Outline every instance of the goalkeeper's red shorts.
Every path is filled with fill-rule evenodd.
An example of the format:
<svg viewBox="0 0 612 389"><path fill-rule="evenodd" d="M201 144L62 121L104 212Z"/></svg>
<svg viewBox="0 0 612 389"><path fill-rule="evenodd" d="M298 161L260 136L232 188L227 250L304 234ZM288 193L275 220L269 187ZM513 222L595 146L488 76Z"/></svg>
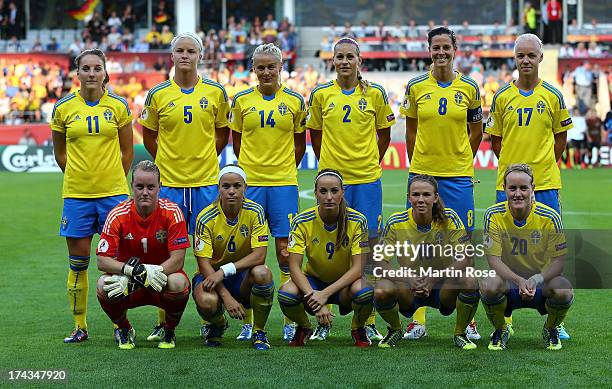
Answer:
<svg viewBox="0 0 612 389"><path fill-rule="evenodd" d="M170 294L174 295L185 294L185 299L189 298L190 283L188 277L184 271L181 270L173 274L180 274L186 279L187 285L187 294L182 291L176 292L168 292L166 291L158 292L149 288L140 288L126 297L127 308L129 309L142 306L151 305L164 309L166 309L169 302L168 300L164 301L161 297L165 294Z"/></svg>

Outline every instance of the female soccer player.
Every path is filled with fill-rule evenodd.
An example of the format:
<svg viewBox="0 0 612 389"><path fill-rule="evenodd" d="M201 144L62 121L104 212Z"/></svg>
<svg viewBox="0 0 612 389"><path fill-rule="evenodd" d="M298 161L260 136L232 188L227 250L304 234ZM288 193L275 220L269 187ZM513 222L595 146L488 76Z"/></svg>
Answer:
<svg viewBox="0 0 612 389"><path fill-rule="evenodd" d="M88 338L86 316L87 312L88 280L87 268L89 264L92 235L100 233L109 211L123 200L127 199L128 191L126 177L133 159L132 116L125 99L108 92L106 88L109 78L106 68L106 56L98 48L82 51L75 61L81 88L56 102L52 114L51 123L55 160L64 173L63 192L64 203L59 235L66 237L69 257L69 269L67 287L70 306L75 322L75 330L63 340L66 344L80 342Z"/></svg>
<svg viewBox="0 0 612 389"><path fill-rule="evenodd" d="M144 107L139 119L143 127L143 139L145 147L154 158L161 172L162 187L160 197L170 200L180 206L186 220L189 235L193 235L197 216L202 210L213 202L217 194L217 177L219 170L217 157L227 144L229 134L228 121L229 107L228 98L223 86L213 81L201 78L197 72L197 66L203 56L203 45L198 35L191 33L180 33L171 41L171 57L175 67L175 74L173 78L157 85L148 92ZM159 323L148 338L152 341L159 341L163 335L164 314L161 310Z"/></svg>
<svg viewBox="0 0 612 389"><path fill-rule="evenodd" d="M379 232L382 222L382 186L380 178L382 174L380 163L390 142L390 128L395 122L394 114L388 102L387 94L382 86L362 80L359 70L362 60L358 43L350 38L340 38L334 46L334 56L333 60L337 75L336 80L320 85L313 89L309 102L309 112L306 126L310 131L313 149L319 161L319 168L337 167L345 178L346 190L345 197L348 205L364 215L368 222L368 236L373 244ZM374 326L373 322L367 327L372 339L379 340L383 338Z"/></svg>
<svg viewBox="0 0 612 389"><path fill-rule="evenodd" d="M233 100L231 112L231 123L234 152L238 158L238 163L243 167L249 178L246 197L262 206L269 224L272 235L275 239L276 253L281 273L281 285L289 279L287 244L291 219L298 211L297 166L304 155L306 142L304 129L306 109L303 97L282 84L280 80L280 73L282 69L282 51L273 44L265 44L257 47L253 54L253 70L258 79L258 85L237 94ZM282 336L287 342L293 338L295 327L286 318Z"/></svg>
<svg viewBox="0 0 612 389"><path fill-rule="evenodd" d="M414 78L408 82L401 111L406 117L406 143L410 166L409 179L416 174L427 174L435 177L438 183L440 194L445 204L459 215L468 233L474 230L473 158L477 151L482 138L482 114L479 88L476 82L469 77L453 70L453 62L457 48L455 33L446 27L439 27L431 30L428 34L429 49L432 61L431 72ZM409 327L405 337L415 339L426 335L425 326L425 310L420 310ZM475 340L480 338L474 326L469 331Z"/></svg>
<svg viewBox="0 0 612 389"><path fill-rule="evenodd" d="M373 289L365 284L365 280L361 277L364 260L363 255L368 252L367 221L363 215L348 207L344 198L345 191L341 174L334 169L325 169L319 172L315 180L315 192L318 205L298 214L293 220L288 245L291 280L280 287L278 297L283 313L298 325L294 336L289 345L294 347L303 346L312 333L311 325L306 313L315 314L319 325L331 326L333 316L326 304L337 304L342 315L354 311L351 334L357 347L368 347L371 343L365 328L366 321L372 312ZM304 253L308 257L304 271L302 267Z"/></svg>
<svg viewBox="0 0 612 389"><path fill-rule="evenodd" d="M220 346L223 334L228 325L223 313L226 308L231 318L244 320L245 308L253 308L254 330L252 336L253 348L267 351L270 347L264 328L272 305L274 289L272 274L265 262L268 240L268 230L263 209L260 205L244 197L247 180L247 175L243 169L235 165L228 165L219 172L219 199L199 213L197 220L194 249L198 264L199 272L193 279L193 295L199 313L203 319L210 323L205 337L207 346Z"/></svg>
<svg viewBox="0 0 612 389"><path fill-rule="evenodd" d="M483 279L481 286L483 305L491 322L495 329L488 347L491 350L504 350L510 333L503 316L510 316L515 308L536 308L541 315L548 314L543 330L543 339L548 350L558 350L562 348L558 326L564 319L573 302L573 291L570 282L562 276L567 248L567 244L560 215L553 208L534 200L534 178L531 168L525 164L512 164L506 169L503 178L503 183L507 201L497 203L486 210L484 220L484 245L490 268L495 271L496 276Z"/></svg>
<svg viewBox="0 0 612 389"><path fill-rule="evenodd" d="M454 210L444 207L444 202L439 194L437 181L433 177L426 175L414 175L409 184L409 200L412 208L393 214L388 220L383 233L382 245L394 245L398 242L410 242L413 249L418 249L418 257L396 254L400 267L414 270L414 274L404 278L385 278L377 280L374 299L377 312L389 323L389 333L378 345L383 348L394 347L402 337L401 325L398 311L410 318L419 307L428 306L438 308L441 314L447 316L457 309L457 315L454 336L454 344L464 350L472 350L477 346L467 337L466 327L473 318L478 306L479 297L477 280L468 276L463 272L471 263L471 258L467 258L464 254L463 244L469 240L467 233L460 218ZM389 262L393 257L385 257ZM451 269L453 273L444 273Z"/></svg>

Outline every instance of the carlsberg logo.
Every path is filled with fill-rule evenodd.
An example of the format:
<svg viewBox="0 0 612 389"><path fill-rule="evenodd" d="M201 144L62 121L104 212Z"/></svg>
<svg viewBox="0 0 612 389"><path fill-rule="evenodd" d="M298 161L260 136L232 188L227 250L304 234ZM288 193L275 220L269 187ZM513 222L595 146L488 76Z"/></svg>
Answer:
<svg viewBox="0 0 612 389"><path fill-rule="evenodd" d="M19 145L17 146L6 146L2 151L1 159L2 163L0 170L6 170L12 172L59 172L61 171L57 165L53 153L52 147L32 147Z"/></svg>

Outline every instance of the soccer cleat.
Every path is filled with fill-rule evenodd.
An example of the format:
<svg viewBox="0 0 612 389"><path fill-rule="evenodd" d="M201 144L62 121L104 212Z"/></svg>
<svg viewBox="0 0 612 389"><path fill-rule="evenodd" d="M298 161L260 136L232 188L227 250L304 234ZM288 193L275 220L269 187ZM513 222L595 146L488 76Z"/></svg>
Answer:
<svg viewBox="0 0 612 389"><path fill-rule="evenodd" d="M209 324L209 330L205 338L206 345L210 347L218 347L222 345L221 340L225 331L229 326L226 320L223 326L219 327L213 323Z"/></svg>
<svg viewBox="0 0 612 389"><path fill-rule="evenodd" d="M350 331L351 335L354 341L354 345L358 347L364 347L362 348L368 347L371 345L371 341L369 337L367 332L366 327L361 327Z"/></svg>
<svg viewBox="0 0 612 389"><path fill-rule="evenodd" d="M543 336L548 350L561 350L562 346L559 335L558 327L555 327L548 330L545 326L543 329Z"/></svg>
<svg viewBox="0 0 612 389"><path fill-rule="evenodd" d="M365 327L368 337L370 340L379 341L383 339L383 335L378 331L374 323L369 325L366 325Z"/></svg>
<svg viewBox="0 0 612 389"><path fill-rule="evenodd" d="M261 330L258 330L252 333L252 342L253 346L256 350L260 350L265 351L270 349L270 345L266 335L265 331Z"/></svg>
<svg viewBox="0 0 612 389"><path fill-rule="evenodd" d="M114 336L117 341L119 349L126 350L132 350L135 346L135 330L132 328L129 329L125 328L115 328Z"/></svg>
<svg viewBox="0 0 612 389"><path fill-rule="evenodd" d="M295 329L295 332L293 337L289 343L289 346L294 347L303 347L305 344L307 339L309 339L313 332L311 328L309 328L297 326Z"/></svg>
<svg viewBox="0 0 612 389"><path fill-rule="evenodd" d="M283 329L283 340L288 342L292 340L295 336L296 330L297 327L295 323L287 323L289 324L284 324Z"/></svg>
<svg viewBox="0 0 612 389"><path fill-rule="evenodd" d="M164 332L165 328L163 324L159 324L155 326L154 326L152 331L150 335L147 337L147 341L155 341L160 342L164 336Z"/></svg>
<svg viewBox="0 0 612 389"><path fill-rule="evenodd" d="M251 340L253 333L253 325L251 324L243 324L240 334L236 337L237 340L246 341Z"/></svg>
<svg viewBox="0 0 612 389"><path fill-rule="evenodd" d="M205 323L207 324L203 324L200 329L200 336L206 339L206 337L210 329L211 324L209 323Z"/></svg>
<svg viewBox="0 0 612 389"><path fill-rule="evenodd" d="M395 347L400 340L402 340L403 336L401 329L399 330L394 330L389 327L388 328L388 332L386 336L379 342L378 347L383 348L388 348Z"/></svg>
<svg viewBox="0 0 612 389"><path fill-rule="evenodd" d="M567 332L564 326L564 325L563 321L557 328L559 335L559 339L563 340L567 340L571 339L571 337Z"/></svg>
<svg viewBox="0 0 612 389"><path fill-rule="evenodd" d="M454 335L453 340L455 345L461 349L464 350L472 350L477 348L476 344L471 341L467 336L466 334L463 334L459 335Z"/></svg>
<svg viewBox="0 0 612 389"><path fill-rule="evenodd" d="M427 336L426 326L415 321L414 321L407 325L406 331L403 336L404 339L414 340L418 340L419 339Z"/></svg>
<svg viewBox="0 0 612 389"><path fill-rule="evenodd" d="M175 344L176 338L174 331L164 327L163 336L158 345L158 348L163 349L170 349L175 348Z"/></svg>
<svg viewBox="0 0 612 389"><path fill-rule="evenodd" d="M511 323L507 323L509 324L506 324L506 327L508 331L508 335L510 336L514 335L514 331L513 327Z"/></svg>
<svg viewBox="0 0 612 389"><path fill-rule="evenodd" d="M473 321L466 327L466 334L469 340L479 340L481 339L481 335L479 333L477 329L476 323L477 322Z"/></svg>
<svg viewBox="0 0 612 389"><path fill-rule="evenodd" d="M494 351L498 351L505 350L507 346L507 342L510 336L510 328L509 330L510 325L506 325L505 329L495 330L491 335L491 339L487 349Z"/></svg>
<svg viewBox="0 0 612 389"><path fill-rule="evenodd" d="M330 326L321 325L319 324L312 335L311 335L309 339L312 340L319 340L323 341L324 340L329 336L331 328Z"/></svg>
<svg viewBox="0 0 612 389"><path fill-rule="evenodd" d="M76 328L69 336L64 338L63 342L66 343L77 343L82 342L88 339L88 334L87 330L84 330L80 328Z"/></svg>

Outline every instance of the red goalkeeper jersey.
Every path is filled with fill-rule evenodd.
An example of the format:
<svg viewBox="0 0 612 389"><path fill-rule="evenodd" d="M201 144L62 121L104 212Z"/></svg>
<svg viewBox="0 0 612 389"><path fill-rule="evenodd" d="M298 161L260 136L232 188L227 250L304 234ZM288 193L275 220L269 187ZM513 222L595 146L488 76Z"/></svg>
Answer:
<svg viewBox="0 0 612 389"><path fill-rule="evenodd" d="M163 199L158 199L158 205L154 212L146 218L141 217L136 210L134 202L131 198L119 204L108 214L97 250L97 255L112 257L116 257L118 261L126 262L132 257L139 257L141 263L159 265L168 259L171 251L179 249L188 248L190 245L183 214L177 205L170 201Z"/></svg>

